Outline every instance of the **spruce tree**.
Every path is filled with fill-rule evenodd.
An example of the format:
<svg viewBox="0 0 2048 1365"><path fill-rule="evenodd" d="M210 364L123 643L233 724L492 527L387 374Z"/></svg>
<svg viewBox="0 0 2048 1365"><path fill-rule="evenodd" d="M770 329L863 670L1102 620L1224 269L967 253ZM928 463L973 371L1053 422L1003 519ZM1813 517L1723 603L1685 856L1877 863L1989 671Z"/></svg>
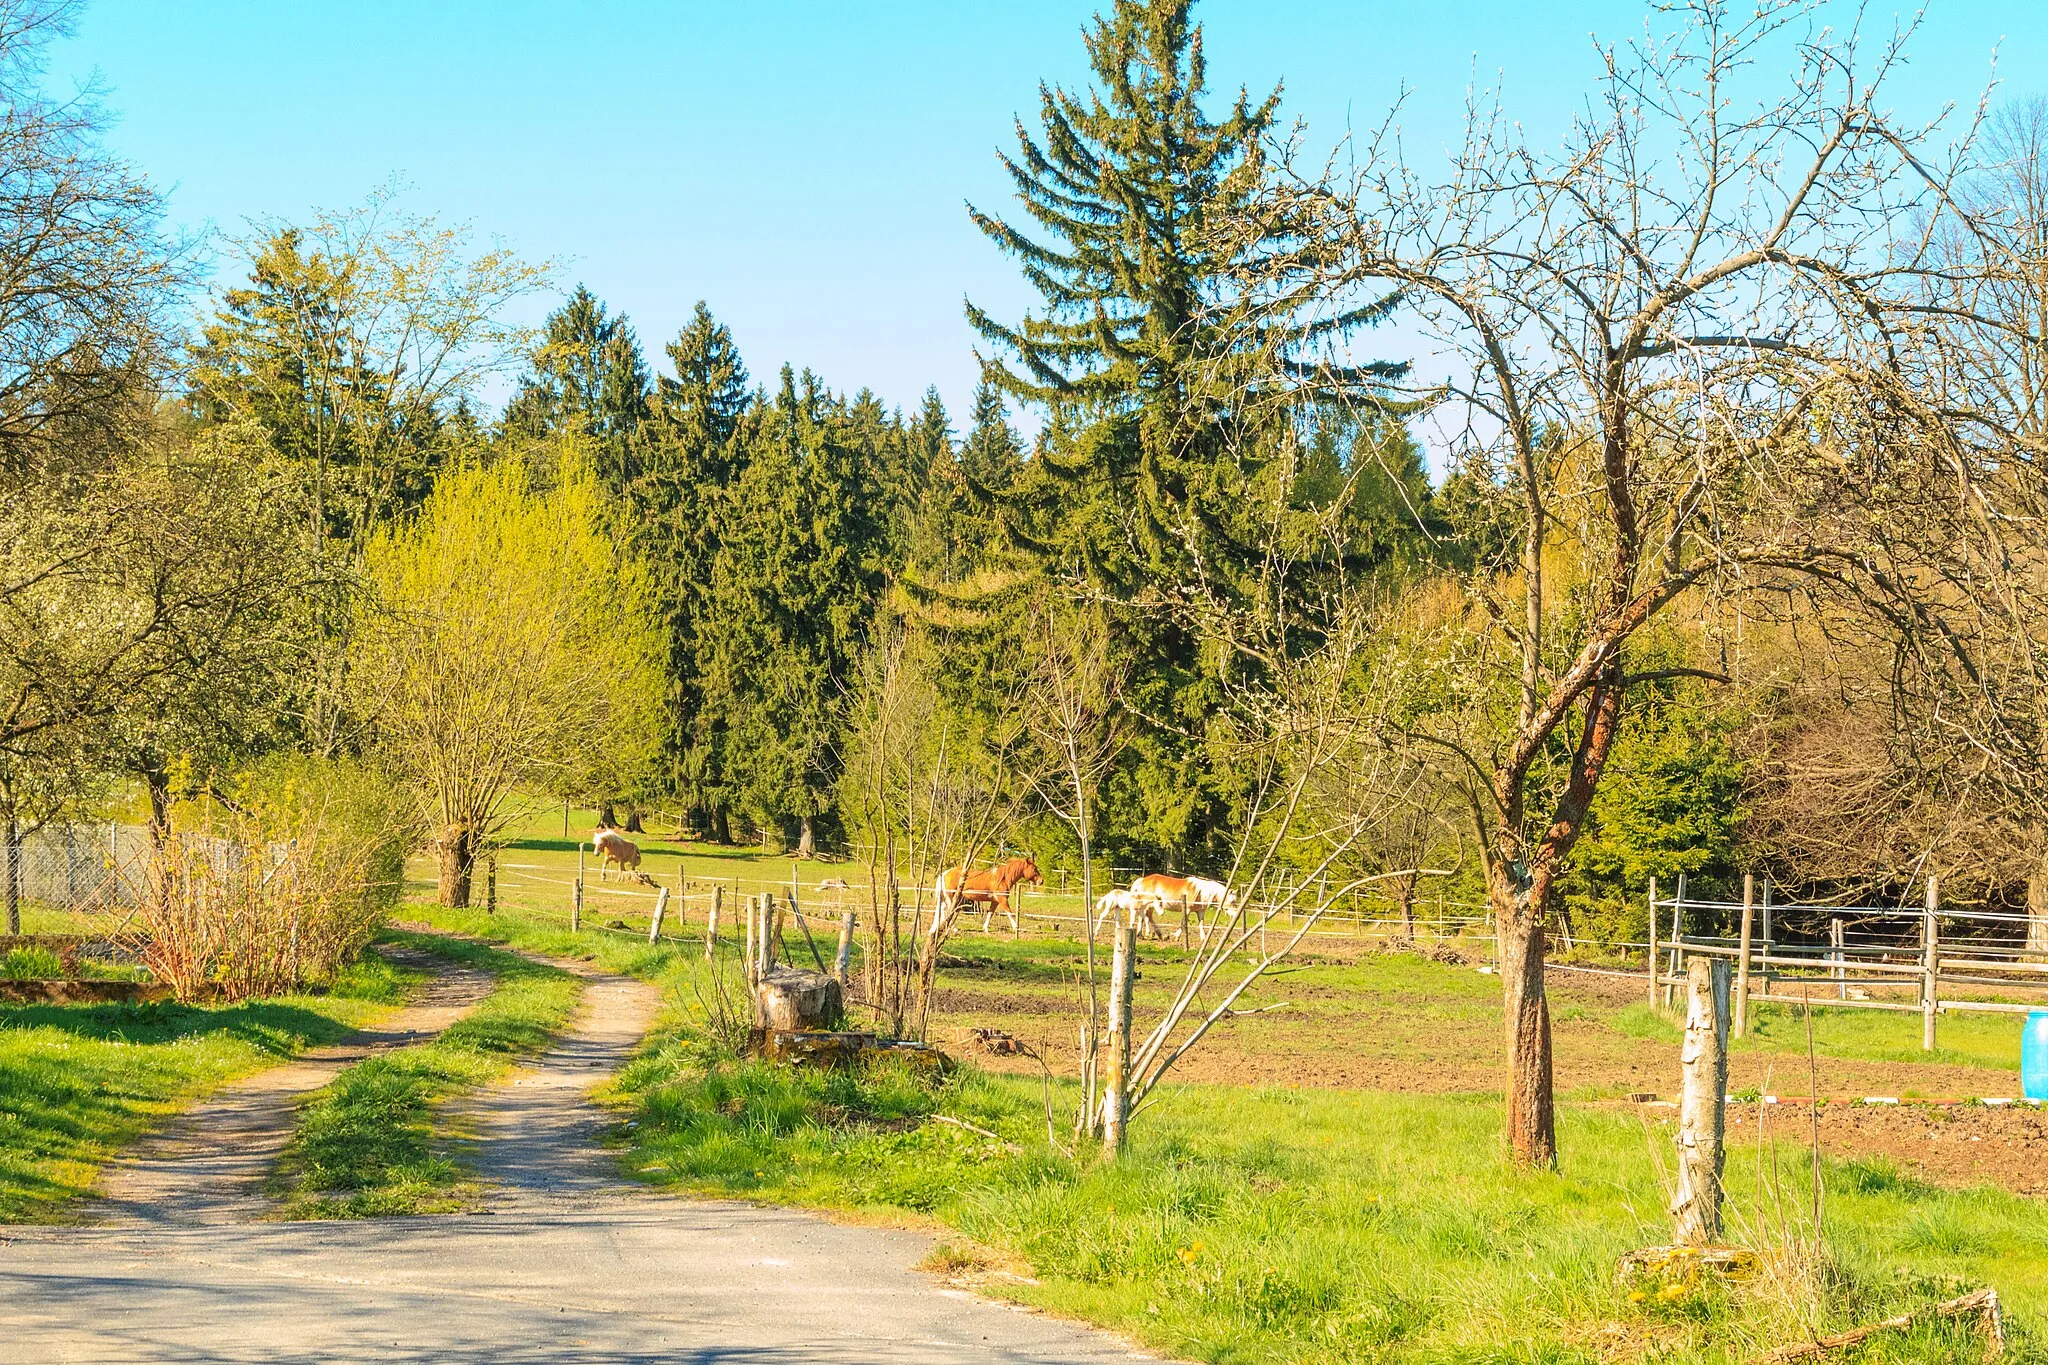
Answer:
<svg viewBox="0 0 2048 1365"><path fill-rule="evenodd" d="M1039 309L1010 324L969 303L968 319L993 349L984 372L1003 393L1042 409L1048 417L1032 456L996 491L969 479L1002 532L990 549L1019 568L1117 604L1118 642L1133 652L1127 703L1158 722L1110 784L1102 813L1117 852L1170 864L1218 865L1249 776L1230 771L1203 740L1224 702L1224 670L1240 664L1205 650L1174 608L1191 581L1229 606L1250 599L1263 566L1260 483L1292 448L1294 418L1284 402L1289 374L1319 344L1378 318L1383 302L1310 321L1306 296L1243 300L1232 289L1244 266L1283 266L1301 240L1281 227L1260 238L1211 230L1245 221L1267 178L1262 142L1278 119L1279 87L1255 101L1242 89L1217 119L1204 110L1207 82L1201 29L1190 21L1191 0L1117 0L1085 36L1094 86L1083 93L1042 86L1038 132L1018 121L1016 153L1003 156L1025 214L1015 222L969 207L974 221L1013 260L1042 299ZM1349 384L1370 386L1399 367L1369 364L1346 372Z"/></svg>
<svg viewBox="0 0 2048 1365"><path fill-rule="evenodd" d="M615 317L581 284L545 322L545 337L504 416L507 432L539 438L571 430L589 436L596 443L598 476L615 492L622 491L636 475L633 441L650 408L649 378L637 340L625 316Z"/></svg>
<svg viewBox="0 0 2048 1365"><path fill-rule="evenodd" d="M667 787L690 806L696 822L722 842L730 838L729 819L736 800L726 773L725 706L707 706L706 653L703 634L729 489L747 459L748 375L731 334L700 300L690 322L664 350L674 373L658 377L651 418L641 426L636 443L637 476L629 488L629 542L653 570L655 602L667 644L667 715L662 764Z"/></svg>

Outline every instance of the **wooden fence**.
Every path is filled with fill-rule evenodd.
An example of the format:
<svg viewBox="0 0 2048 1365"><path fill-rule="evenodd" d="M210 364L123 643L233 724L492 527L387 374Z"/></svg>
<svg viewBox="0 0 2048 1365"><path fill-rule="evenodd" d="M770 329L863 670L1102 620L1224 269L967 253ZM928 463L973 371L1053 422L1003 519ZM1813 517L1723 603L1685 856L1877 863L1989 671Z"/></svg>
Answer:
<svg viewBox="0 0 2048 1365"><path fill-rule="evenodd" d="M2048 953L2030 941L2028 917L1942 905L1938 879L1929 877L1919 906L1771 904L1769 887L1747 877L1741 903L1689 900L1682 877L1673 898L1659 899L1653 882L1646 974L1651 1003L1671 1008L1686 980L1687 958L1704 957L1731 961L1735 972L1733 1029L1738 1038L1746 1032L1749 1006L1752 1001L1917 1013L1922 1017L1922 1049L1936 1049L1939 1015L1952 1012L2025 1013L2048 1005ZM1786 921L1827 926L1827 943L1790 942L1775 935ZM1732 922L1740 927L1735 935L1698 934L1687 925ZM2034 997L2022 1000L1981 998L1992 993Z"/></svg>

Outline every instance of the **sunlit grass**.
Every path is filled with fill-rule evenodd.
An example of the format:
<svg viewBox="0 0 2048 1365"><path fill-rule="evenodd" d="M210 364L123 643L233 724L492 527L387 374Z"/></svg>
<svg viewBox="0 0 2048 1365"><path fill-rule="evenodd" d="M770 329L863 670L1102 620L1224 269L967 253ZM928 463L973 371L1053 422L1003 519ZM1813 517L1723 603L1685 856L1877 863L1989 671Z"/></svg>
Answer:
<svg viewBox="0 0 2048 1365"><path fill-rule="evenodd" d="M168 1113L197 1101L225 1082L283 1060L309 1047L336 1040L397 1002L419 976L372 954L345 971L328 992L215 1007L172 1004L0 1005L0 1222L46 1221L67 1216L76 1200L88 1193L104 1160Z"/></svg>
<svg viewBox="0 0 2048 1365"><path fill-rule="evenodd" d="M580 995L580 983L570 974L515 954L463 940L393 931L386 938L405 947L485 970L496 978L490 993L469 1013L429 1042L383 1053L353 1065L303 1103L292 1142L280 1165L277 1182L286 1199L282 1215L288 1218L369 1217L444 1211L461 1206L470 1190L438 1119L449 1101L497 1079L519 1059L538 1055L565 1021Z"/></svg>

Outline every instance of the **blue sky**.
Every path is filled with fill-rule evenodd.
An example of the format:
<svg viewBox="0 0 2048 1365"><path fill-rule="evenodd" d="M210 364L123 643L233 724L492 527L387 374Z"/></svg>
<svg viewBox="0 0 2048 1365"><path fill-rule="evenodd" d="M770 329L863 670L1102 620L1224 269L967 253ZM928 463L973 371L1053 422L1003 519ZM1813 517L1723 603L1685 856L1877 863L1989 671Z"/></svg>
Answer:
<svg viewBox="0 0 2048 1365"><path fill-rule="evenodd" d="M450 0L193 0L95 0L52 64L62 84L98 74L118 120L111 142L165 187L179 225L239 230L250 217L284 217L355 202L395 173L412 185L409 207L471 222L529 256L561 260L563 288L580 280L632 320L652 358L701 297L731 327L757 379L792 361L846 390L872 386L890 404L912 405L934 383L958 417L975 379L962 296L1011 317L1030 302L1010 267L967 222L962 201L1001 208L1008 190L994 156L1018 113L1033 114L1039 80L1074 83L1086 74L1079 33L1098 0L754 0L711 4L697 0L466 4ZM1647 0L1442 0L1394 5L1334 0L1207 0L1198 7L1215 87L1287 85L1286 107L1323 144L1378 121L1404 82L1414 92L1403 116L1411 148L1448 144L1470 80L1504 81L1509 109L1536 133L1560 132L1596 71L1589 35L1618 39L1642 30ZM1971 104L1998 67L2003 95L2048 94L2048 0L1933 0L1910 67L1892 91L1899 109L1928 114L1948 99ZM1879 3L1867 22L1889 27L1892 10Z"/></svg>

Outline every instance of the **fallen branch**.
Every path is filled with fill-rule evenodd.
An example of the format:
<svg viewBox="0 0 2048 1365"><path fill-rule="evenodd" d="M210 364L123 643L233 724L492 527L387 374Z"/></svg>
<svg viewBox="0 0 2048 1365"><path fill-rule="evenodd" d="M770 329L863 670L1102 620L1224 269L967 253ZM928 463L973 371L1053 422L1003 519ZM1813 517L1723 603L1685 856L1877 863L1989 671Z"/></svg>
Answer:
<svg viewBox="0 0 2048 1365"><path fill-rule="evenodd" d="M1996 1359L2003 1353L2006 1342L2001 1306L1996 1290L1988 1287L1954 1299L1828 1337L1781 1347L1760 1358L1758 1365L1778 1365L1782 1362L1816 1359L1832 1351L1856 1344L1878 1333L1906 1330L1919 1323L1937 1318L1978 1317L1987 1338L1986 1360Z"/></svg>
<svg viewBox="0 0 2048 1365"><path fill-rule="evenodd" d="M951 1125L990 1139L1002 1144L1006 1149L1012 1152L1022 1151L1017 1145L1008 1141L995 1132L949 1116L935 1113L928 1116L930 1120Z"/></svg>

